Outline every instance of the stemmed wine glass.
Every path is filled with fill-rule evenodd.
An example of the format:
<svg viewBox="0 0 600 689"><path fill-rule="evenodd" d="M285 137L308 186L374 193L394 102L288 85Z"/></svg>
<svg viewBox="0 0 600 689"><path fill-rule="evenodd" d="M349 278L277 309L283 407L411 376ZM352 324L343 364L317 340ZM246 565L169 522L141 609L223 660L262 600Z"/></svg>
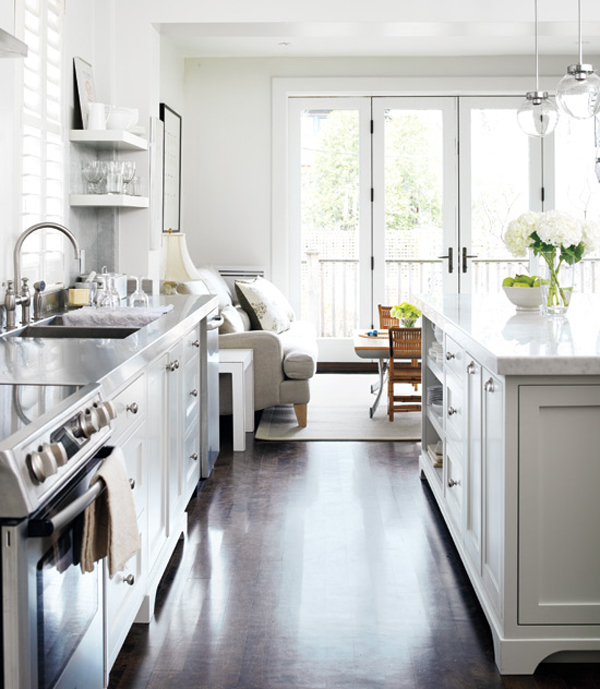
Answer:
<svg viewBox="0 0 600 689"><path fill-rule="evenodd" d="M102 179L103 173L100 161L94 160L92 161L86 161L81 164L82 174L86 183L85 188L87 194L94 194L98 193L98 184Z"/></svg>
<svg viewBox="0 0 600 689"><path fill-rule="evenodd" d="M129 186L133 179L135 175L136 167L134 161L123 161L122 165L123 183L123 193L128 194L133 194L131 187Z"/></svg>
<svg viewBox="0 0 600 689"><path fill-rule="evenodd" d="M141 307L143 308L148 307L149 303L148 297L141 287L140 282L140 278L135 277L136 284L136 288L134 292L129 296L128 301L128 305L131 307Z"/></svg>

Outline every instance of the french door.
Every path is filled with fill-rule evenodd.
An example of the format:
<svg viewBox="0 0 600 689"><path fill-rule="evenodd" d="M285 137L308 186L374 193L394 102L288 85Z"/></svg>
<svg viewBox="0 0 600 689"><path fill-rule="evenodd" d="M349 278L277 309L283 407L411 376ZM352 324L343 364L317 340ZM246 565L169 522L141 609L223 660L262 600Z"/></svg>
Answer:
<svg viewBox="0 0 600 689"><path fill-rule="evenodd" d="M290 244L293 256L290 268L294 302L301 305L302 318L313 321L321 340L323 360L344 360L353 330L377 325L377 303L392 304L411 299L411 294L481 291L497 291L504 275L527 267L509 255L501 239L507 223L525 210L542 210L542 144L522 134L515 121L522 98L390 97L358 97L354 98L299 98L290 100L289 117Z"/></svg>

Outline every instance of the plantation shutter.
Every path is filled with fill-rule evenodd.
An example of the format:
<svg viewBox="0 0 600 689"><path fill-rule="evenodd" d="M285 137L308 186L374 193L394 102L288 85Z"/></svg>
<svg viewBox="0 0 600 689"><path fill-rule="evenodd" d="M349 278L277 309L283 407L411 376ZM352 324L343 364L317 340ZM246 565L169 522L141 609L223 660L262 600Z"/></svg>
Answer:
<svg viewBox="0 0 600 689"><path fill-rule="evenodd" d="M46 220L64 223L65 182L64 178L65 156L63 139L62 74L62 38L63 0L24 0L22 21L23 37L29 49L23 64L23 98L22 223L24 229L35 223ZM64 236L57 231L45 230L33 234L25 242L22 254L22 275L30 278L30 285L42 277L48 284L66 281L69 277L66 269Z"/></svg>

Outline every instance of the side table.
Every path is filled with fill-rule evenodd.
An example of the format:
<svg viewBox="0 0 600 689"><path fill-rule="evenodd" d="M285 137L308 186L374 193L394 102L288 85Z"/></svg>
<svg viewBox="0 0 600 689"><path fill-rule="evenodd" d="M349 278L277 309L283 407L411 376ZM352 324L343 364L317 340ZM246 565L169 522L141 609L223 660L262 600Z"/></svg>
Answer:
<svg viewBox="0 0 600 689"><path fill-rule="evenodd" d="M246 440L245 433L254 431L254 408L253 359L253 351L249 349L220 349L219 354L219 373L230 374L232 379L233 437L233 451L242 451L246 450Z"/></svg>

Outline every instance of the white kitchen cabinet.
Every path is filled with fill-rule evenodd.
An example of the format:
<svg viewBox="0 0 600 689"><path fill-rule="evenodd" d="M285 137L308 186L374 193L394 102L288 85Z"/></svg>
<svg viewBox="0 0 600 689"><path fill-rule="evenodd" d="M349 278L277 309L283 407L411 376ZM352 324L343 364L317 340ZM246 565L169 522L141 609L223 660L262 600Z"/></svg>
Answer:
<svg viewBox="0 0 600 689"><path fill-rule="evenodd" d="M149 449L147 542L148 546L148 582L143 603L135 621L149 623L153 616L156 591L165 568L179 539L187 534L187 516L185 509L199 481L200 433L200 367L199 328L197 325L171 348L152 363L148 372L149 429L148 434Z"/></svg>
<svg viewBox="0 0 600 689"><path fill-rule="evenodd" d="M519 486L519 623L523 625L600 625L600 557L598 549L600 518L600 501L597 496L600 483L600 386L550 385L545 386L532 385L520 388Z"/></svg>
<svg viewBox="0 0 600 689"><path fill-rule="evenodd" d="M445 353L452 355L443 361L444 411L443 425L432 420L430 408L423 409L423 450L420 461L421 473L428 481L488 621L493 638L496 664L502 674L532 674L540 662L552 656L554 660L597 662L600 652L600 544L597 533L600 520L600 502L597 497L600 480L600 369L589 372L597 363L597 328L591 336L591 353L583 347L573 356L554 332L568 327L581 334L594 311L587 307L560 326L538 314L502 314L502 304L491 306L489 296L477 304L471 296L446 297L434 306L424 298L416 300L423 313L423 333L433 332L432 323L444 328ZM426 453L426 445L439 437L444 443L443 481ZM435 366L428 365L424 378L429 385L440 379ZM458 413L447 416L449 408L462 409L462 423Z"/></svg>

